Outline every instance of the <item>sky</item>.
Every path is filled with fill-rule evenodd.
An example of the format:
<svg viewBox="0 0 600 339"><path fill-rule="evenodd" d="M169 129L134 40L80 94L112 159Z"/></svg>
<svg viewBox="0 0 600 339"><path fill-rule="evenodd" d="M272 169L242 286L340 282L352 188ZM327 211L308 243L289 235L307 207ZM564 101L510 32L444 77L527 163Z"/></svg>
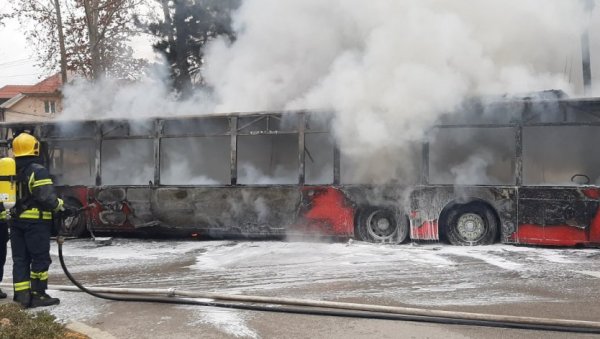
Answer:
<svg viewBox="0 0 600 339"><path fill-rule="evenodd" d="M20 85L29 85L34 84L39 81L41 77L45 75L43 70L35 66L35 60L27 46L27 42L24 35L20 30L19 23L15 20L8 20L5 26L0 26L0 41L2 46L8 46L8 48L0 48L0 87L11 84Z"/></svg>

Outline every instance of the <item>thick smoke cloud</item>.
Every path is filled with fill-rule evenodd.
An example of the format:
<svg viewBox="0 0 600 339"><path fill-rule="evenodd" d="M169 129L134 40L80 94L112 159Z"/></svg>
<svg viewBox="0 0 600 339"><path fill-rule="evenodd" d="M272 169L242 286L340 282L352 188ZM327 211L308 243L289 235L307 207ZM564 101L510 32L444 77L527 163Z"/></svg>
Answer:
<svg viewBox="0 0 600 339"><path fill-rule="evenodd" d="M293 107L333 108L347 115L357 113L355 118L371 122L370 114L379 119L409 115L412 120L431 120L438 112L454 108L466 95L475 94L522 92L552 88L570 89L562 73L566 55L577 51L584 16L577 1L516 0L500 2L491 0L475 1L408 1L380 0L368 3L357 0L246 0L236 16L237 41L230 46L222 40L212 45L207 54L207 78L217 91L218 110L231 111L249 109L277 109ZM379 132L388 130L380 124L367 129Z"/></svg>
<svg viewBox="0 0 600 339"><path fill-rule="evenodd" d="M336 136L344 154L354 158L358 164L367 162L379 179L386 180L398 173L402 165L391 158L401 159L407 142L419 140L440 114L457 108L466 97L520 93L551 89L560 89L573 95L576 89L570 75L565 73L565 62L579 53L580 36L586 20L581 3L577 1L512 0L506 1L381 0L368 2L357 0L246 0L234 19L239 38L232 45L223 40L213 43L207 52L206 79L214 86L218 111L276 110L281 109L318 108L337 112ZM385 164L386 170L373 169L375 163ZM377 154L377 161L373 161L369 154Z"/></svg>

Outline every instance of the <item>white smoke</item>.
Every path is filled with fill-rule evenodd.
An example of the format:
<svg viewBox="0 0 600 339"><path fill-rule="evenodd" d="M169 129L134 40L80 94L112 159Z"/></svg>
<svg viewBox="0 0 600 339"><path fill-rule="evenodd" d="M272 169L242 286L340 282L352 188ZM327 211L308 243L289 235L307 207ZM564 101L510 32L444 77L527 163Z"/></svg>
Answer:
<svg viewBox="0 0 600 339"><path fill-rule="evenodd" d="M180 101L169 86L167 66L154 65L147 69L143 78L136 81L122 80L110 78L103 78L91 83L84 79L77 79L63 88L64 102L63 112L58 118L62 120L111 118L118 119L129 119L136 118L202 114L211 111L214 105L207 93L200 91L187 100Z"/></svg>
<svg viewBox="0 0 600 339"><path fill-rule="evenodd" d="M207 51L205 76L216 92L217 111L237 111L315 108L336 111L335 133L345 155L362 154L393 153L409 141L419 140L440 114L457 108L465 98L472 96L524 93L557 88L573 94L575 88L565 73L565 61L579 53L580 36L586 19L580 2L569 0L546 1L542 0L475 1L469 0L379 0L367 2L358 0L245 0L234 20L238 38L232 45L222 39L213 43Z"/></svg>

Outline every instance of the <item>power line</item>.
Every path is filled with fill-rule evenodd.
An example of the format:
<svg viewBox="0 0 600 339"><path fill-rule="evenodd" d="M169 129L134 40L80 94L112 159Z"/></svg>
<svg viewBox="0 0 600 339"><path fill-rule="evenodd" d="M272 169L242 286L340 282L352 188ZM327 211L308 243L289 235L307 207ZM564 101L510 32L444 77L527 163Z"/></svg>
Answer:
<svg viewBox="0 0 600 339"><path fill-rule="evenodd" d="M44 73L33 73L31 74L26 74L16 75L12 75L4 76L0 75L0 78L15 78L19 77L34 76L39 76L43 74Z"/></svg>
<svg viewBox="0 0 600 339"><path fill-rule="evenodd" d="M6 62L0 63L0 66L9 65L11 64L22 63L33 60L33 58L29 57L31 58L26 58L14 60Z"/></svg>
<svg viewBox="0 0 600 339"><path fill-rule="evenodd" d="M5 70L10 68L21 67L29 64L29 62L22 62L24 63L8 65L3 65L5 66L0 65L0 69Z"/></svg>

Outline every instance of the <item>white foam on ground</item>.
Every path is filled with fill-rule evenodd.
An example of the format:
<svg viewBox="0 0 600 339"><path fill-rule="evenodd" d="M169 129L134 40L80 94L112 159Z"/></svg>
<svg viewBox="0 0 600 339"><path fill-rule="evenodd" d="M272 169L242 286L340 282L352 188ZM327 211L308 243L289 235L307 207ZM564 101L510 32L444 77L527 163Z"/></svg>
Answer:
<svg viewBox="0 0 600 339"><path fill-rule="evenodd" d="M375 303L386 302L426 307L483 305L540 301L557 302L535 293L539 287L568 292L572 279L595 281L600 275L596 269L600 263L600 251L595 249L558 249L519 247L504 245L473 247L455 247L438 244L416 245L385 245L360 243L331 243L251 241L246 242L226 241L159 241L115 239L111 246L97 246L89 240L68 241L64 247L65 260L71 272L88 272L97 286L165 288L174 287L183 290L193 290L209 292L251 294L322 300L362 300ZM51 291L51 295L61 298L61 304L47 309L61 320L91 321L109 310L106 301L83 294ZM245 311L224 310L201 307L189 307L192 321L211 324L227 336L255 338L259 336L248 326ZM56 258L57 248L52 244L53 263L50 272L50 284L63 274ZM507 289L502 275L518 279L521 288L518 293ZM112 275L116 271L125 272L126 282L119 286ZM10 282L10 263L5 267L7 274L5 282ZM162 269L172 265L178 269L172 271ZM525 292L528 286L534 287L531 293ZM127 277L128 271L137 272Z"/></svg>
<svg viewBox="0 0 600 339"><path fill-rule="evenodd" d="M205 324L210 324L226 334L238 338L259 338L257 333L247 326L245 318L240 311L220 309L218 308L194 307L184 306L191 311L191 318L190 325Z"/></svg>
<svg viewBox="0 0 600 339"><path fill-rule="evenodd" d="M103 313L107 307L106 301L97 298L87 294L83 293L64 292L60 291L48 290L48 294L61 300L60 304L44 308L37 308L30 310L33 312L44 310L48 311L56 317L60 322L79 321L88 321Z"/></svg>
<svg viewBox="0 0 600 339"><path fill-rule="evenodd" d="M599 278L600 278L600 271L577 271L577 273L579 273L594 277Z"/></svg>

